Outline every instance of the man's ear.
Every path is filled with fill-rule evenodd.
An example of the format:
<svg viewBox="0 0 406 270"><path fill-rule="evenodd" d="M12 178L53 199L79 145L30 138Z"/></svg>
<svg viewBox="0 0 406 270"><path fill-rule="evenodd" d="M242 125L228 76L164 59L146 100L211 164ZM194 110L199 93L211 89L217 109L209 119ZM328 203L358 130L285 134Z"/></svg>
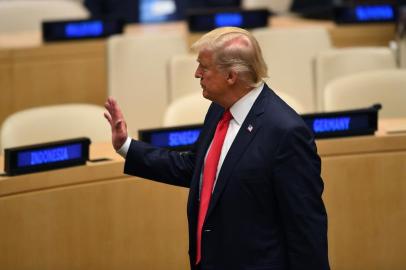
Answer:
<svg viewBox="0 0 406 270"><path fill-rule="evenodd" d="M227 75L227 83L230 85L234 85L237 81L238 76L237 72L233 71L235 70L230 70Z"/></svg>

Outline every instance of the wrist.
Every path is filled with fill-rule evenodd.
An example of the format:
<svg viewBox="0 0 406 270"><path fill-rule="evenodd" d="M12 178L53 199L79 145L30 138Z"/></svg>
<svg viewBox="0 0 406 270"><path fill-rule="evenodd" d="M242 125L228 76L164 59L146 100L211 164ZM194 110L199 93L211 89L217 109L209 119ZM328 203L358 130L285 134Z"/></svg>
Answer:
<svg viewBox="0 0 406 270"><path fill-rule="evenodd" d="M126 158L126 156L131 144L131 138L129 137L127 137L125 141L121 146L120 148L116 149L116 152L122 156L124 158Z"/></svg>
<svg viewBox="0 0 406 270"><path fill-rule="evenodd" d="M116 151L117 151L123 146L127 139L127 135L126 137L118 138L113 141L113 146Z"/></svg>

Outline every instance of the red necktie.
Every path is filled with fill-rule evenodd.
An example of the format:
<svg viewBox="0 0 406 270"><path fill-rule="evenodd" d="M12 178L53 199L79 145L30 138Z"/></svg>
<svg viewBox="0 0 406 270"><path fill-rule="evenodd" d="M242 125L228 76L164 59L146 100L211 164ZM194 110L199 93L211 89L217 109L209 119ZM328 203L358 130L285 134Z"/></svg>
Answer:
<svg viewBox="0 0 406 270"><path fill-rule="evenodd" d="M221 152L225 137L228 129L229 123L232 118L232 116L229 110L226 110L223 115L221 119L217 125L215 133L212 142L211 146L207 155L203 171L202 183L200 199L198 220L197 233L196 265L200 262L201 258L201 239L202 229L205 218L208 208L213 189L214 182L216 177L218 164L220 157Z"/></svg>

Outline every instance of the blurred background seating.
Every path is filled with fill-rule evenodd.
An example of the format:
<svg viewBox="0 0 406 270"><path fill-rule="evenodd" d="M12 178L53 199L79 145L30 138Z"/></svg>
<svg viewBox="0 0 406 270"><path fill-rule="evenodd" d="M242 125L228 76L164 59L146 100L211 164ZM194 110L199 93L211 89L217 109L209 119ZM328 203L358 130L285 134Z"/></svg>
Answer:
<svg viewBox="0 0 406 270"><path fill-rule="evenodd" d="M293 1L291 0L276 0L272 1L268 0L243 0L241 4L244 9L252 9L265 8L274 13L279 13L277 14L286 13L289 11Z"/></svg>
<svg viewBox="0 0 406 270"><path fill-rule="evenodd" d="M95 157L106 157L114 159L70 169L15 177L0 176L0 214L2 238L0 242L0 269L188 269L186 220L185 213L179 210L187 201L185 189L127 177L122 172L123 161L111 146L110 129L103 115L103 103L108 95L114 96L123 108L132 136L136 137L139 129L202 123L211 101L202 98L202 90L194 74L197 65L196 55L190 54L189 46L205 33L191 31L186 20L189 11L202 12L248 9L265 8L272 12L265 29L252 29L261 44L269 69L267 82L280 97L300 114L324 109L338 110L370 106L374 103L383 103L383 109L379 114L379 118L405 117L406 43L405 39L406 17L398 16L398 22L343 24L335 20L332 10L335 4L364 4L370 1L295 0L24 0L0 0L0 124L5 119L0 132L0 148L85 136L102 143L90 146ZM329 255L332 269L405 269L404 242L405 176L406 143L404 119L381 120L377 135L354 138L317 140L318 151L322 159L322 175L325 182L324 198L329 216ZM52 43L42 41L40 26L43 20L64 20L86 18L95 19L120 19L126 23L124 33L110 38ZM380 129L385 120L394 122L395 129ZM399 4L406 0L388 1L378 3Z"/></svg>
<svg viewBox="0 0 406 270"><path fill-rule="evenodd" d="M316 87L317 109L322 112L323 108L323 101L324 97L323 90L327 83L337 78L365 71L384 69L397 69L396 59L393 51L386 47L355 47L351 48L332 49L320 52L316 57L316 71L315 69Z"/></svg>
<svg viewBox="0 0 406 270"><path fill-rule="evenodd" d="M201 89L199 79L197 79L193 76L198 65L197 60L197 55L193 54L181 54L179 55L175 55L170 58L168 71L169 75L169 101L171 102L185 95L198 92L201 93Z"/></svg>
<svg viewBox="0 0 406 270"><path fill-rule="evenodd" d="M167 66L171 55L187 53L185 38L182 34L171 32L170 33L148 34L133 36L115 36L108 39L107 46L108 68L108 95L115 97L119 103L126 117L130 134L135 136L139 129L155 127L162 125L162 118L165 108L169 104L168 87L168 79Z"/></svg>
<svg viewBox="0 0 406 270"><path fill-rule="evenodd" d="M110 140L110 128L105 119L103 119L104 108L100 106L85 104L65 104L61 105L47 106L33 108L17 112L9 116L3 123L0 130L0 148L1 152L6 148L54 141L79 137L89 137L92 142L105 142Z"/></svg>
<svg viewBox="0 0 406 270"><path fill-rule="evenodd" d="M406 69L406 34L401 40L400 38L399 47L399 63L401 68Z"/></svg>
<svg viewBox="0 0 406 270"><path fill-rule="evenodd" d="M163 125L166 126L189 125L190 124L202 124L208 109L211 103L209 100L203 98L202 94L200 92L196 92L179 97L170 104L165 111L164 116Z"/></svg>
<svg viewBox="0 0 406 270"><path fill-rule="evenodd" d="M377 103L382 103L382 109L379 113L379 117L384 118L406 117L406 108L405 104L406 98L406 70L377 70L375 71L368 71L346 76L332 81L326 85L324 92L324 107L326 111L330 111L354 109L367 107Z"/></svg>
<svg viewBox="0 0 406 270"><path fill-rule="evenodd" d="M342 35L344 28L359 33L370 26L366 25L359 26L337 25L330 21L322 20L318 21L301 19L297 14L334 7L331 0L298 1L228 0L216 1L210 0L188 1L182 0L170 1L158 0L154 1L140 0L119 1L113 0L14 0L10 1L0 0L0 11L16 6L17 14L10 11L0 17L0 26L10 33L33 30L38 31L41 21L86 18L122 19L127 22L140 23L128 25L124 34L104 40L41 45L24 50L6 49L0 52L0 75L4 98L0 105L0 122L9 114L28 107L69 102L90 102L100 105L107 95L116 96L128 118L132 135L136 134L138 129L161 126L165 109L179 98L194 93L201 93L199 82L193 75L197 65L195 55L189 54L188 46L204 33L190 33L184 21L175 24L171 22L184 19L189 9L236 8L241 7L246 9L266 8L279 15L294 10L297 15L287 14L284 21L275 16L269 18L270 27L251 30L260 42L269 70L269 77L266 81L276 93L280 95L300 113L323 111L323 90L325 85L333 79L356 72L378 69L395 69L397 61L404 68L405 56L404 27L399 23L397 48L390 50L388 46L372 47L358 47L361 43L352 42L353 46L345 48L334 48L345 43L335 43L340 36L348 42L353 35ZM63 94L52 96L48 94L42 105L37 102L40 89L45 93L56 92L63 89ZM158 17L160 8L168 7L171 1L171 13ZM130 20L114 12L130 12L137 16ZM361 42L377 45L383 41L365 39ZM34 18L36 23L24 23L31 28L22 27L18 25ZM75 98L65 94L70 88ZM103 55L96 59L96 54L106 51ZM23 102L14 100L22 97L27 100ZM387 24L382 31L391 31ZM165 22L162 24L147 24L153 22ZM31 84L33 91L25 89ZM53 78L44 80L51 73ZM84 75L80 79L77 72ZM378 31L381 25L375 24ZM0 36L0 47L3 41ZM42 81L36 83L35 78ZM361 36L367 36L363 31Z"/></svg>
<svg viewBox="0 0 406 270"><path fill-rule="evenodd" d="M83 19L89 17L89 13L85 7L78 1L60 0L57 1L53 0L14 0L12 1L0 1L0 33L26 32L33 31L40 31L42 21L52 20L73 19Z"/></svg>
<svg viewBox="0 0 406 270"><path fill-rule="evenodd" d="M268 73L269 77L267 81L271 88L278 93L286 93L295 98L301 101L304 107L304 112L314 112L316 109L316 100L314 78L314 59L317 54L322 51L332 47L329 35L326 29L318 27L306 27L302 28L266 29L254 30L253 33L261 47L266 62L268 66Z"/></svg>
<svg viewBox="0 0 406 270"><path fill-rule="evenodd" d="M276 92L277 95L283 100L298 113L301 114L308 112L305 107L305 106L300 100L293 96L285 92Z"/></svg>

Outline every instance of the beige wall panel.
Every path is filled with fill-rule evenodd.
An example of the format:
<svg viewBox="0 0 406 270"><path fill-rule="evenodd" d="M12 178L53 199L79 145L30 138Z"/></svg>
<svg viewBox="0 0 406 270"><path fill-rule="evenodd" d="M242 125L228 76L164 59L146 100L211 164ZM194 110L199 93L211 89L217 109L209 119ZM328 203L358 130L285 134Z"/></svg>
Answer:
<svg viewBox="0 0 406 270"><path fill-rule="evenodd" d="M343 47L366 46L388 46L390 41L395 39L395 23L388 23L384 24L379 24L341 25L328 29L332 40L332 44L336 47Z"/></svg>
<svg viewBox="0 0 406 270"><path fill-rule="evenodd" d="M406 250L406 234L404 228L406 221L406 152L395 152L389 153L383 153L355 155L346 155L334 157L323 158L323 176L325 183L324 199L327 209L329 221L329 249L331 268L337 270L356 270L360 269L377 270L400 270L406 268L406 259L404 251Z"/></svg>
<svg viewBox="0 0 406 270"><path fill-rule="evenodd" d="M36 48L14 50L13 80L15 85L15 95L13 101L13 106L18 110L36 106L65 103L70 102L84 102L102 105L107 97L106 76L105 45L104 41L94 41L90 42L79 42L47 45Z"/></svg>
<svg viewBox="0 0 406 270"><path fill-rule="evenodd" d="M333 21L308 19L292 16L270 16L270 26L274 28L283 27L305 27L318 26L327 28L330 34L333 46L338 47L369 46L388 46L388 42L395 39L395 23L379 23L357 24L346 24L336 25Z"/></svg>
<svg viewBox="0 0 406 270"><path fill-rule="evenodd" d="M61 270L82 269L90 270L115 269L171 269L175 270L188 269L187 246L187 230L186 211L187 189L174 187L134 178L122 178L109 181L27 193L0 198L1 239L0 244L0 264L2 269L57 269Z"/></svg>

